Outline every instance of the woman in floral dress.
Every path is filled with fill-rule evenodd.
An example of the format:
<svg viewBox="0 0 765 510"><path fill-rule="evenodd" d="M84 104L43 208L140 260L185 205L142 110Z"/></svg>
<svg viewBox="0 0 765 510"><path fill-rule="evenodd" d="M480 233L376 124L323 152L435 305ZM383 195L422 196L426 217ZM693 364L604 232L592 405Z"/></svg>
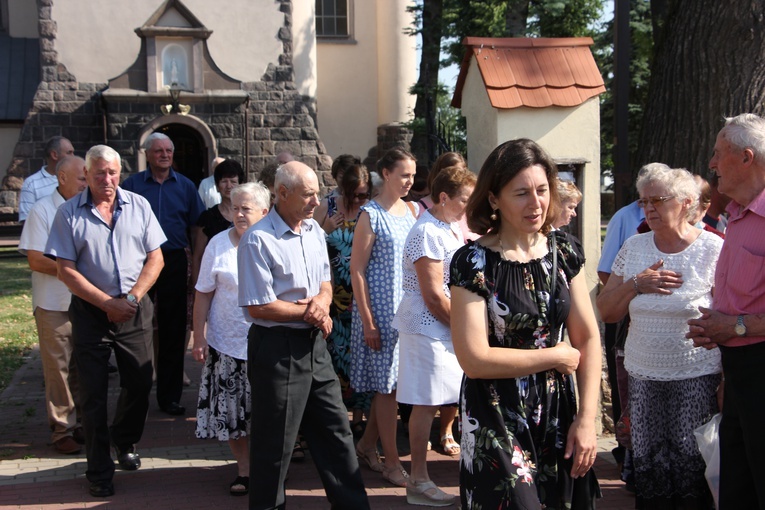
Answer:
<svg viewBox="0 0 765 510"><path fill-rule="evenodd" d="M369 172L364 165L357 163L344 170L339 186L339 192L326 198L328 202L328 213L320 223L326 234L326 239L333 279L333 301L330 311L333 321L333 331L325 340L341 385L343 398L346 408L353 413L352 430L357 435L363 432L362 413L368 413L371 404L372 392L355 392L350 384L350 350L352 286L350 276L350 258L355 226L362 206L369 200L371 185Z"/></svg>
<svg viewBox="0 0 765 510"><path fill-rule="evenodd" d="M466 208L470 230L486 235L458 250L452 259L450 280L452 296L452 334L456 355L465 372L460 400L462 421L460 491L463 509L572 509L593 508L598 483L590 471L596 457L595 425L601 368L601 353L599 332L584 277L582 248L576 238L559 231L552 231L550 226L557 201L555 163L535 142L523 139L503 143L490 154L479 174L476 188ZM578 409L569 375L576 372L580 400ZM554 249L557 260L554 296L550 292ZM559 340L564 324L572 345Z"/></svg>

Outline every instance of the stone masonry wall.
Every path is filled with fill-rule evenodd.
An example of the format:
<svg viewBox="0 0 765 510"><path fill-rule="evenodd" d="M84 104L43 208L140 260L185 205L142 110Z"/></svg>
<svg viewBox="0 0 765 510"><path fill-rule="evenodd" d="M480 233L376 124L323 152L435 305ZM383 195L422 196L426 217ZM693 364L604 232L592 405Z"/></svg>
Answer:
<svg viewBox="0 0 765 510"><path fill-rule="evenodd" d="M44 164L43 150L46 139L59 134L71 140L77 154L83 155L91 145L105 143L117 149L126 160L125 174L138 170L130 167L138 150L138 134L142 127L160 116L159 103L126 103L103 105L101 92L109 86L105 83L81 83L59 62L56 48L56 23L51 17L51 9L55 0L38 0L42 71L40 83L14 152L11 164L0 188L0 214L17 211L18 193L25 177L36 171ZM285 24L277 32L283 44L283 52L276 63L269 66L261 81L241 84L250 98L242 105L220 104L192 104L190 113L208 125L217 141L219 155L236 159L246 165L249 180L256 179L262 170L279 152L288 151L301 161L316 169L322 186L334 185L329 174L331 163L316 128L316 108L313 99L301 96L294 84L292 54L292 0L278 0Z"/></svg>

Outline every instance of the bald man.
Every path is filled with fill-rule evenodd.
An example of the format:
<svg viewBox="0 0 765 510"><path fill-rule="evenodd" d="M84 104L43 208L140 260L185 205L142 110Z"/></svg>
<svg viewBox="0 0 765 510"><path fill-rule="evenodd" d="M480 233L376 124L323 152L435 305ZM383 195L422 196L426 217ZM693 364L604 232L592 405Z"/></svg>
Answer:
<svg viewBox="0 0 765 510"><path fill-rule="evenodd" d="M260 510L285 508L284 482L300 424L333 509L362 510L369 506L355 453L347 412L342 402L340 384L334 371L324 338L332 331L329 309L332 298L329 263L323 231L312 217L318 203L319 183L314 171L302 163L293 161L280 166L275 175L275 204L268 214L245 233L238 247L239 305L245 308L245 318L252 323L248 336L248 372L252 388L252 407L269 420L253 420L251 434L258 441L251 441L249 508Z"/></svg>
<svg viewBox="0 0 765 510"><path fill-rule="evenodd" d="M57 209L63 203L83 190L87 185L84 172L85 162L82 158L69 155L58 161L55 169L58 185L51 194L40 199L32 206L22 231L18 250L27 257L32 273L32 303L38 334L45 386L47 416L52 433L51 438L53 448L61 454L74 454L80 452L84 437L77 421L77 414L75 409L77 374L72 355L73 347L68 313L71 297L70 291L57 277L56 262L44 256L44 250Z"/></svg>

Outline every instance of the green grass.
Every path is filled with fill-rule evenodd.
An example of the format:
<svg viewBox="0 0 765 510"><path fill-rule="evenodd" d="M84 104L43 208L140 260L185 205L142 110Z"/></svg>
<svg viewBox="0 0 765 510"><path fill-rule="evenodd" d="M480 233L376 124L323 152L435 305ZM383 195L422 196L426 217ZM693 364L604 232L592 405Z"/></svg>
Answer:
<svg viewBox="0 0 765 510"><path fill-rule="evenodd" d="M8 385L15 372L24 362L24 358L37 342L36 328L32 311L31 288L31 273L25 257L13 255L18 253L15 248L0 248L0 393Z"/></svg>

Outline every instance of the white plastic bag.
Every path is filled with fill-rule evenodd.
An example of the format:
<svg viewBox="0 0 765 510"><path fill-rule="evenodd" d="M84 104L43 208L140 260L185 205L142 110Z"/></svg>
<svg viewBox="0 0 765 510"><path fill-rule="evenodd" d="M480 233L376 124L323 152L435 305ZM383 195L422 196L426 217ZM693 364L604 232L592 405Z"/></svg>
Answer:
<svg viewBox="0 0 765 510"><path fill-rule="evenodd" d="M721 418L721 414L717 413L712 417L710 421L694 430L694 432L699 450L707 466L705 472L705 477L713 496L716 508L720 508L718 500L719 496L720 461L719 438L719 430Z"/></svg>

